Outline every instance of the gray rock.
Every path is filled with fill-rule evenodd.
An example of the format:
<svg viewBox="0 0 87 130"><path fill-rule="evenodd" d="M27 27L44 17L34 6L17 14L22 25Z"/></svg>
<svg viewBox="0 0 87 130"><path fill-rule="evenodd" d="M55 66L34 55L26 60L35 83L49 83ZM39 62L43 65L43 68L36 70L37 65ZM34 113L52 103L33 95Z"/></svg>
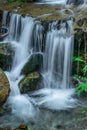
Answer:
<svg viewBox="0 0 87 130"><path fill-rule="evenodd" d="M0 68L4 69L2 70L6 70L10 69L13 58L14 53L12 47L10 43L8 43L2 44L4 43L0 44Z"/></svg>
<svg viewBox="0 0 87 130"><path fill-rule="evenodd" d="M38 88L38 84L40 80L40 74L38 72L34 72L30 74L29 74L22 79L19 84L19 86L21 93L26 93L30 91L32 91Z"/></svg>
<svg viewBox="0 0 87 130"><path fill-rule="evenodd" d="M67 4L71 4L72 3L76 5L83 4L84 2L84 0L67 0Z"/></svg>
<svg viewBox="0 0 87 130"><path fill-rule="evenodd" d="M22 70L22 73L26 75L32 72L39 71L42 65L43 59L43 58L42 54L33 54L30 58L29 60L25 65Z"/></svg>

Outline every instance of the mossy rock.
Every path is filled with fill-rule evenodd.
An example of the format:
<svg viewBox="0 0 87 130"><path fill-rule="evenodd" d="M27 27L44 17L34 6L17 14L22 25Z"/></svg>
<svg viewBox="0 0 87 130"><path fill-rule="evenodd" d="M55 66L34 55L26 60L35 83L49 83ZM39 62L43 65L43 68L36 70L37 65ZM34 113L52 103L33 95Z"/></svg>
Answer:
<svg viewBox="0 0 87 130"><path fill-rule="evenodd" d="M9 112L9 110L8 109L3 107L4 106L0 106L0 116L2 116L4 114Z"/></svg>
<svg viewBox="0 0 87 130"><path fill-rule="evenodd" d="M30 58L29 60L25 65L22 70L22 72L25 76L26 75L30 73L35 71L39 71L42 66L43 61L43 57L42 54L33 54Z"/></svg>
<svg viewBox="0 0 87 130"><path fill-rule="evenodd" d="M84 0L68 0L67 2L68 4L72 4L72 3L76 5L83 4Z"/></svg>
<svg viewBox="0 0 87 130"><path fill-rule="evenodd" d="M10 43L4 43L0 44L0 68L4 69L2 70L6 70L10 69L13 57L14 53L12 49L12 47Z"/></svg>
<svg viewBox="0 0 87 130"><path fill-rule="evenodd" d="M19 83L19 86L21 93L26 93L30 91L36 90L38 88L38 84L40 80L40 74L38 72L34 72L30 74L29 74L22 79Z"/></svg>
<svg viewBox="0 0 87 130"><path fill-rule="evenodd" d="M28 130L27 126L25 125L21 125L17 128L13 130Z"/></svg>
<svg viewBox="0 0 87 130"><path fill-rule="evenodd" d="M0 69L0 105L4 105L3 104L7 99L9 95L10 91L10 87L9 82L4 72Z"/></svg>
<svg viewBox="0 0 87 130"><path fill-rule="evenodd" d="M1 130L12 130L11 127L7 126L9 127L1 128L0 129Z"/></svg>

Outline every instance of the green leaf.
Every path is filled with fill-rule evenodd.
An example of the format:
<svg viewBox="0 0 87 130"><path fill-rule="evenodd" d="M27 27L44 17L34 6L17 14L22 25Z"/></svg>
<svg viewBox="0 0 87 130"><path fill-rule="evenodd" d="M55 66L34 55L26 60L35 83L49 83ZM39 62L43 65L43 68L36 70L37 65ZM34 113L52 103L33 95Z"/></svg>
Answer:
<svg viewBox="0 0 87 130"><path fill-rule="evenodd" d="M72 76L74 77L72 78L80 78L81 76L76 74Z"/></svg>
<svg viewBox="0 0 87 130"><path fill-rule="evenodd" d="M14 2L15 2L15 0L8 0L8 2L11 2L9 3Z"/></svg>
<svg viewBox="0 0 87 130"><path fill-rule="evenodd" d="M27 126L27 129L30 130L31 130L30 126Z"/></svg>
<svg viewBox="0 0 87 130"><path fill-rule="evenodd" d="M79 97L82 92L87 92L87 82L85 83L78 84L76 90L77 88L77 95L78 93Z"/></svg>
<svg viewBox="0 0 87 130"><path fill-rule="evenodd" d="M83 72L86 73L87 71L87 65L85 65L83 69Z"/></svg>
<svg viewBox="0 0 87 130"><path fill-rule="evenodd" d="M73 58L73 62L86 62L80 57L78 57L74 56Z"/></svg>
<svg viewBox="0 0 87 130"><path fill-rule="evenodd" d="M84 114L87 112L86 110L82 110L81 113Z"/></svg>

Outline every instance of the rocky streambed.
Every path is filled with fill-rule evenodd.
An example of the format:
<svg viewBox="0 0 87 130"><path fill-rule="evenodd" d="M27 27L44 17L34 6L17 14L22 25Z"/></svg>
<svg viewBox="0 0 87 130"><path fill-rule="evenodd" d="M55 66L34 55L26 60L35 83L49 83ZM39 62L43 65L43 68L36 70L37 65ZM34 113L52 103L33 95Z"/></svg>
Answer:
<svg viewBox="0 0 87 130"><path fill-rule="evenodd" d="M2 70L0 70L0 126L1 130L29 130L27 129L34 130L86 130L87 128L87 95L81 97L77 97L77 98L79 102L79 106L76 108L65 111L50 111L46 109L41 109L39 113L35 118L35 120L31 120L31 119L27 122L25 123L22 119L21 121L13 115L11 113L9 108L8 110L6 105L5 107L5 103L8 98L8 96L10 93L10 88L8 80L5 75L3 71L9 69L11 66L12 58L14 54L13 50L10 44L10 43L6 44L0 44L0 68L2 68ZM73 34L75 34L75 39L74 37L75 43L75 56L78 55L78 42L80 38L80 51L81 51L80 55L84 54L84 42L87 43L87 6L85 5L79 5L81 6L74 5L62 6L64 5L59 6L59 5L54 6L44 5L38 5L30 3L22 3L16 2L18 3L7 3L1 5L3 6L0 6L0 23L2 23L2 14L4 10L11 12L20 14L24 17L26 16L24 15L31 16L37 20L41 21L46 28L48 23L58 20L59 21L64 21L68 19L73 19L74 21L74 29L72 33ZM43 60L42 55L35 55L35 57L32 56L30 61L25 65L22 71L25 75L25 77L20 81L19 86L21 93L28 93L32 92L32 90L38 89L40 81L41 81L41 77L39 69L41 67L42 63ZM78 64L74 63L73 72L73 74L75 74L77 69L76 70L77 65ZM80 69L79 73L84 76L84 75ZM86 37L85 41L84 39L84 34ZM82 56L83 60L85 59ZM34 61L36 61L35 63L34 65Z"/></svg>

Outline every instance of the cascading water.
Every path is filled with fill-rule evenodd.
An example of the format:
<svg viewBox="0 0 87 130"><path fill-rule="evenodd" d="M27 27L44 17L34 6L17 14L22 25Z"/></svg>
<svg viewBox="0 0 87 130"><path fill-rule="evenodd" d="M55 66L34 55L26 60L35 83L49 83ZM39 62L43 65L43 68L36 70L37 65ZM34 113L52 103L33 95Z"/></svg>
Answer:
<svg viewBox="0 0 87 130"><path fill-rule="evenodd" d="M32 51L32 34L35 24L34 20L30 17L21 17L20 15L14 14L10 14L10 24L8 28L9 28L9 34L7 38L5 39L4 43L5 45L5 40L7 43L7 41L11 42L11 46L14 48L14 52L15 52L12 65L11 70L6 72L6 74L9 80L11 89L11 92L7 102L6 105L12 109L12 113L14 114L25 121L26 121L34 116L35 116L35 112L34 107L31 102L33 102L33 99L26 95L21 95L18 86L18 84L21 78L23 78L23 76L21 74L21 70L26 62L28 61L33 52ZM7 13L5 12L2 23L7 23L5 22ZM20 29L20 25L21 23L21 27ZM21 33L19 33L20 31L21 29ZM18 40L19 38L19 42ZM38 34L38 31L37 32Z"/></svg>
<svg viewBox="0 0 87 130"><path fill-rule="evenodd" d="M43 68L43 74L42 72L43 78L43 84L44 88L35 92L34 95L40 96L36 100L39 106L43 106L48 108L51 109L56 110L60 110L74 107L76 104L76 100L72 98L72 96L75 92L74 88L73 90L70 81L70 76L72 63L71 58L72 60L73 44L73 34L72 36L73 30L73 24L72 20L69 20L69 21L62 23L60 23L60 29L57 29L58 23L56 22L52 22L54 23L49 24L49 30L47 34L46 43L46 47L44 55Z"/></svg>
<svg viewBox="0 0 87 130"><path fill-rule="evenodd" d="M51 23L50 22L48 31L46 35L46 44L43 61L43 74L42 72L43 79L42 83L44 88L37 91L32 95L37 95L36 99L32 98L27 95L21 95L18 86L19 81L23 78L23 75L21 75L21 70L25 64L29 59L33 53L43 53L42 51L43 41L42 43L43 35L43 26L39 23L41 22L36 22L30 17L23 17L20 15L14 14L10 14L10 20L8 28L9 28L9 34L7 38L5 38L4 45L6 41L11 42L11 46L14 48L14 52L15 52L12 65L11 70L6 72L7 75L10 83L11 88L11 92L7 102L6 105L12 109L12 113L14 114L25 121L27 121L31 118L36 114L38 110L33 106L35 105L44 106L50 109L57 110L61 110L71 108L75 106L76 100L71 97L75 94L75 90L71 88L70 77L72 63L71 63L73 48L73 34L72 36L73 30L73 24L72 20L70 20L66 22L59 22L61 23L55 22ZM6 12L5 12L2 23L6 24L7 14ZM40 95L39 97L37 96Z"/></svg>
<svg viewBox="0 0 87 130"><path fill-rule="evenodd" d="M84 3L87 3L87 0L84 0Z"/></svg>
<svg viewBox="0 0 87 130"><path fill-rule="evenodd" d="M43 4L66 4L67 0L40 0L40 3Z"/></svg>

